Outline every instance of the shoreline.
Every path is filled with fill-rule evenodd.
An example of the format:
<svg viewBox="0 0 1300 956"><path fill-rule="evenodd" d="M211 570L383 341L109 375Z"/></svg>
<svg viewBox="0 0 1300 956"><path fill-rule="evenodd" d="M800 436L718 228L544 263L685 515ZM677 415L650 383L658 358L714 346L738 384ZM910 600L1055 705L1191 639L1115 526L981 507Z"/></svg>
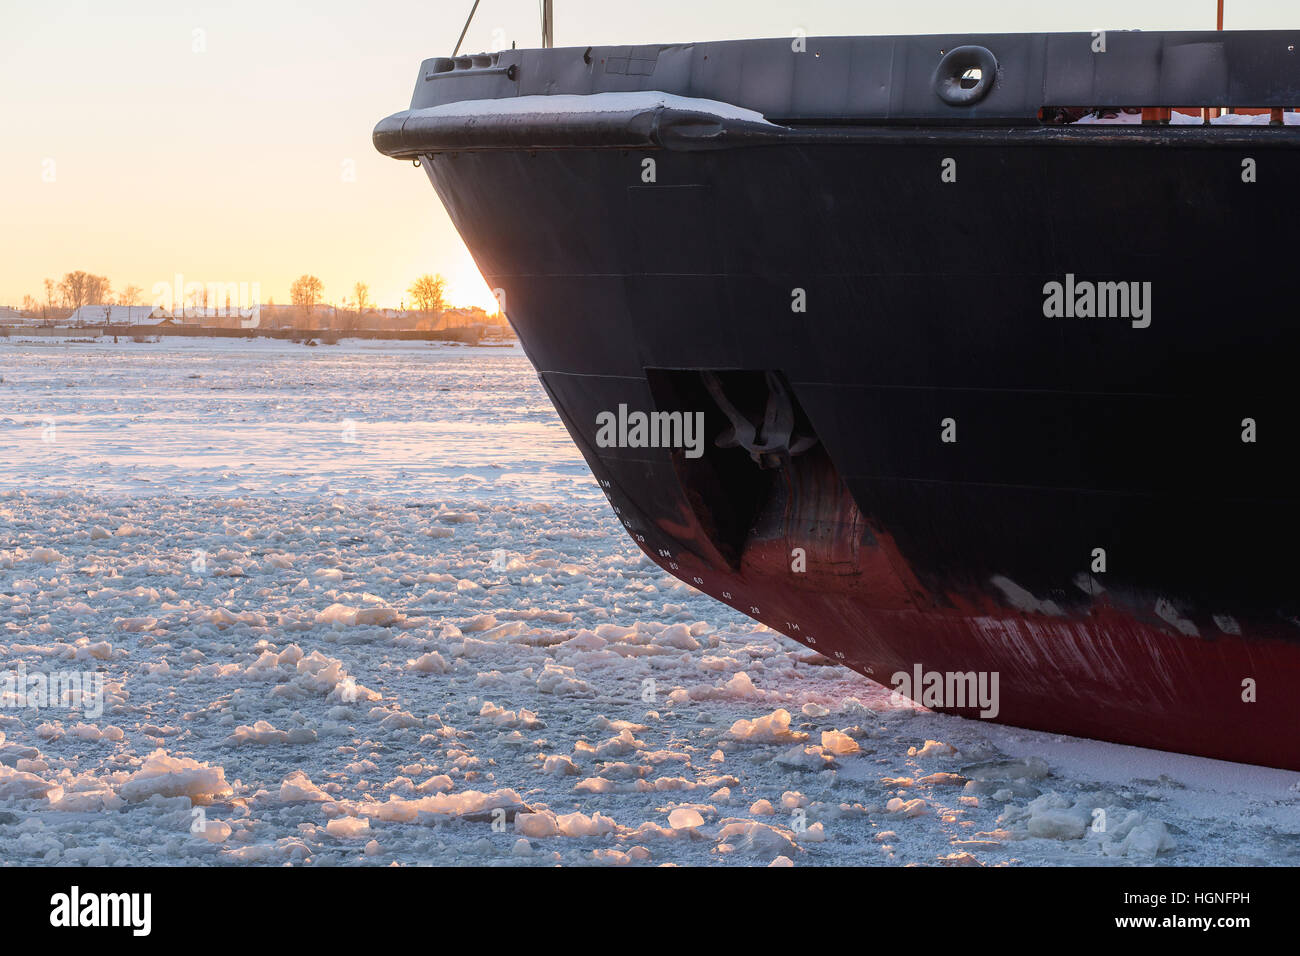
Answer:
<svg viewBox="0 0 1300 956"><path fill-rule="evenodd" d="M31 347L108 346L112 347L157 346L173 347L227 345L257 348L272 346L333 349L342 346L353 348L402 348L414 346L453 347L476 349L520 349L517 338L464 340L444 338L417 338L359 335L344 335L321 338L316 336L244 335L239 336L186 334L165 336L157 333L122 335L88 335L80 330L70 330L64 335L36 334L0 335L0 346Z"/></svg>
<svg viewBox="0 0 1300 956"><path fill-rule="evenodd" d="M494 340L498 337L485 335L481 325L432 330L394 329L390 330L339 330L327 328L304 329L288 328L235 328L137 325L133 326L94 326L86 327L64 326L0 326L0 341L7 339L91 339L114 338L132 340L144 338L192 338L302 340L315 340L322 344L331 340L354 339L475 343L485 339ZM511 334L501 337L507 341L517 341Z"/></svg>

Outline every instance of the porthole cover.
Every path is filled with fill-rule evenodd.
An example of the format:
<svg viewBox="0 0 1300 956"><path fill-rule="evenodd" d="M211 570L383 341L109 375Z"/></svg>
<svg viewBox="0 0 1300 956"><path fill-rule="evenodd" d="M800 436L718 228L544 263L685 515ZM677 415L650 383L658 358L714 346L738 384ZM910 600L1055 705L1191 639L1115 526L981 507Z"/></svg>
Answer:
<svg viewBox="0 0 1300 956"><path fill-rule="evenodd" d="M935 71L932 81L933 90L945 103L955 106L968 106L977 103L987 95L995 82L998 65L995 57L991 51L975 44L953 48L944 55Z"/></svg>

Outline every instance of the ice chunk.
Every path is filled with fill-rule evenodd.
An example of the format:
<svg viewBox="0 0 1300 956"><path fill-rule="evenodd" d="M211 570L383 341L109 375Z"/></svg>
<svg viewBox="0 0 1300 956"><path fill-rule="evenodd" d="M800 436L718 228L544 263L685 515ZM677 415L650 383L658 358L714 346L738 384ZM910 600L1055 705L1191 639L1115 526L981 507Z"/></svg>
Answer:
<svg viewBox="0 0 1300 956"><path fill-rule="evenodd" d="M669 812L669 825L674 829L693 829L704 825L703 816L694 808L680 807Z"/></svg>
<svg viewBox="0 0 1300 956"><path fill-rule="evenodd" d="M190 758L175 758L158 748L145 758L141 767L119 787L119 796L130 802L140 802L156 795L166 797L187 796L193 804L210 804L215 798L230 796L232 791L225 779L224 768L200 762Z"/></svg>
<svg viewBox="0 0 1300 956"><path fill-rule="evenodd" d="M314 801L326 801L330 798L313 783L304 771L296 770L284 778L281 784L279 799L283 802Z"/></svg>
<svg viewBox="0 0 1300 956"><path fill-rule="evenodd" d="M861 749L859 744L851 737L837 730L823 731L821 738L821 746L826 752L841 756L853 755L859 753Z"/></svg>
<svg viewBox="0 0 1300 956"><path fill-rule="evenodd" d="M734 722L729 731L729 735L737 739L758 742L777 742L806 740L808 735L803 733L790 730L791 715L786 709L777 709L770 714L751 720L741 719Z"/></svg>
<svg viewBox="0 0 1300 956"><path fill-rule="evenodd" d="M368 837L370 833L369 820L365 818L349 817L337 817L328 821L326 825L326 832L334 836L344 839L356 839Z"/></svg>

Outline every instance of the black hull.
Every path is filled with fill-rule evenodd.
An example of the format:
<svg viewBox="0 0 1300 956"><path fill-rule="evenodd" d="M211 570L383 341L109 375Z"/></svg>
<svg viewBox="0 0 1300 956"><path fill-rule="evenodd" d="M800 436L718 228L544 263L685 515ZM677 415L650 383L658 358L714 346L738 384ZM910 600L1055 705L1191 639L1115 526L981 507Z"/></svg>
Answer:
<svg viewBox="0 0 1300 956"><path fill-rule="evenodd" d="M1300 560L1300 496L1292 463L1300 432L1291 395L1300 330L1287 286L1300 167L1300 131L1146 127L1108 130L805 127L779 135L755 129L720 148L673 148L670 132L645 147L457 150L422 153L424 167L490 285L504 291L509 317L567 426L637 542L671 573L884 683L895 670L998 671L1002 676L1001 720L1027 726L1300 769ZM740 450L715 447L727 423L700 385L704 371L744 384L744 373L776 373L817 450L765 471ZM597 415L618 408L708 412L710 449L698 463L671 449L598 447ZM1046 317L1044 288L1069 276L1092 282L1150 283L1149 319ZM806 549L808 571L792 571L790 554ZM1254 160L1258 180L1243 182L1243 160ZM644 182L644 159L655 160L655 182ZM955 159L956 182L941 175Z"/></svg>

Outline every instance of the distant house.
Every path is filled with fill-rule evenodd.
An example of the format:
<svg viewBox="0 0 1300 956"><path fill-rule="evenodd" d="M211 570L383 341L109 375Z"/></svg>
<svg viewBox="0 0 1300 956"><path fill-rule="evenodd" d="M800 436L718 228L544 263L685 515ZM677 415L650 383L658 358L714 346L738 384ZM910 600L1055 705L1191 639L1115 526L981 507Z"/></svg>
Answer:
<svg viewBox="0 0 1300 956"><path fill-rule="evenodd" d="M40 324L40 319L24 316L17 310L7 307L0 307L0 326L12 327L15 326L30 326Z"/></svg>
<svg viewBox="0 0 1300 956"><path fill-rule="evenodd" d="M159 310L154 317L168 324L193 327L234 329L257 327L254 318L258 307L240 308L205 308L194 306L187 306L173 311Z"/></svg>
<svg viewBox="0 0 1300 956"><path fill-rule="evenodd" d="M149 306L89 305L83 305L76 309L67 320L67 324L77 326L134 325L158 325L167 318L166 314Z"/></svg>

